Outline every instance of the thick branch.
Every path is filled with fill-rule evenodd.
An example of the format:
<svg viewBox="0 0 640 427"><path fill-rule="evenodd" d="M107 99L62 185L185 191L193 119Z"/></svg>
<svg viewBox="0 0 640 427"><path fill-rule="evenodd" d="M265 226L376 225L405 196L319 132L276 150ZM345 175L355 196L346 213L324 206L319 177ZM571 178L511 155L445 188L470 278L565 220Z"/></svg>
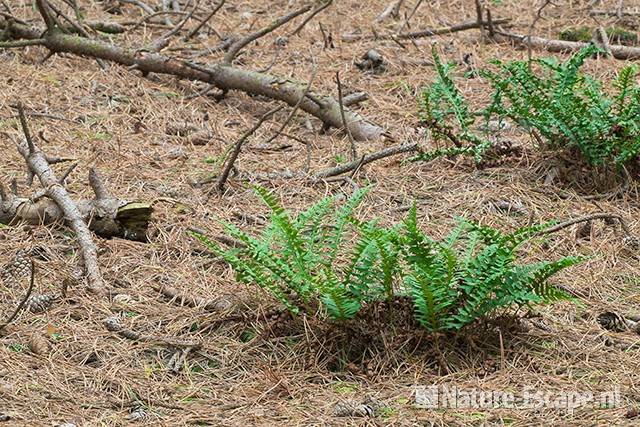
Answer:
<svg viewBox="0 0 640 427"><path fill-rule="evenodd" d="M71 198L67 191L61 184L51 169L44 153L34 146L33 142L18 144L18 150L25 160L30 171L38 177L48 196L55 202L63 213L66 220L75 233L77 238L89 283L89 288L94 291L101 292L104 286L97 258L97 250L90 232L78 208ZM30 138L22 107L18 106L24 133L28 142Z"/></svg>
<svg viewBox="0 0 640 427"><path fill-rule="evenodd" d="M284 78L262 73L240 69L228 65L218 64L207 67L189 63L164 55L124 48L101 41L88 39L55 31L45 33L43 46L54 52L62 52L111 61L126 66L132 66L145 73L167 74L191 80L196 80L212 84L223 91L238 90L254 95L260 95L287 103L294 107L305 93L306 85ZM307 98L300 104L299 108L316 117L329 126L339 129L343 127L339 104L334 98L308 94ZM354 112L345 111L346 116L351 133L356 140L371 140L381 137L384 130L378 126L370 123ZM12 24L9 33L15 37L29 39L40 38L40 31L17 24ZM3 24L0 19L0 29Z"/></svg>

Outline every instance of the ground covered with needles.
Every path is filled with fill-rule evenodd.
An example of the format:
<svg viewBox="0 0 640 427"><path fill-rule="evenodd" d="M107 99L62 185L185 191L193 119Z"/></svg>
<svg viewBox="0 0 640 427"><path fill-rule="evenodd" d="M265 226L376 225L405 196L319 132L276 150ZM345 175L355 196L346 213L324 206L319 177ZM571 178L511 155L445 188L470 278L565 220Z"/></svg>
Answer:
<svg viewBox="0 0 640 427"><path fill-rule="evenodd" d="M0 228L0 266L11 262L20 249L36 249L34 295L56 295L56 300L45 312L22 311L0 334L0 418L13 425L265 425L635 425L640 404L637 333L604 331L595 319L607 310L631 317L640 313L640 273L637 250L625 243L617 225L595 220L590 229L578 226L561 231L526 252L531 260L585 254L587 261L560 274L555 281L579 294L579 301L540 308L517 322L482 325L457 337L441 337L441 355L433 351L433 337L418 331L409 319L394 319L399 328L390 331L383 309L367 313L368 324L354 323L341 328L324 325L312 319L290 319L269 296L236 282L229 267L209 254L185 231L193 226L213 236L223 233L216 220L225 219L249 230L260 228L267 212L247 184L252 181L275 191L285 206L296 212L327 195L350 195L355 187L372 186L359 215L392 223L401 220L416 201L422 227L436 237L444 235L461 215L508 231L533 221L564 220L602 211L622 216L633 235L640 235L640 207L637 183L632 181L624 193L613 199L588 197L611 189L611 182L558 167L559 177L548 179L557 158L532 148L528 135L509 129L501 136L522 149L499 164L480 169L464 159L441 159L426 163L409 163L406 155L386 158L359 168L349 180L312 182L305 176L350 159L349 137L334 129L323 133L320 121L299 111L285 132L268 145L264 143L288 116L290 108L279 111L249 138L222 195L211 190L221 161L230 146L278 102L233 91L219 102L214 92L197 97L205 85L154 74L147 76L112 63L105 71L93 60L64 54L46 59L45 48L0 50L0 179L7 187L14 176L21 194L28 196L24 161L14 146L21 136L11 105L21 101L29 115L29 123L46 154L77 159L79 164L67 181L72 197L92 197L86 180L90 166L99 170L111 193L122 199L153 202L155 210L147 243L118 239L98 239L100 266L110 293L102 298L87 292L78 276L78 256L73 233L64 227L15 225ZM369 99L352 108L387 131L387 138L355 144L360 155L399 144L415 142L433 148L416 112L419 88L434 80L430 46L435 42L446 60L461 62L458 83L479 106L490 94L479 79L464 79L461 74L492 59L524 59L528 53L509 44L484 43L478 29L412 41L375 40L370 36L372 25L381 33L396 30L402 19L373 23L390 1L341 0L321 12L297 35L285 39L300 21L295 21L246 48L235 64L306 82L317 66L313 91L337 96L335 73L339 71L344 93L367 92ZM605 392L620 387L620 406L601 409L426 409L415 406L415 388L436 384L519 393L527 385L549 391ZM229 0L209 24L220 34L246 34L297 7L300 1ZM411 17L409 29L438 28L476 19L473 0L424 2ZM586 9L590 1L562 1L547 7L533 30L537 36L556 38L561 29L582 24L596 26ZM539 4L531 0L489 2L494 18L511 18L511 31L526 34ZM207 55L206 48L220 43L212 30L207 27L192 41L171 43L164 53L206 62L221 58L219 53ZM144 13L134 5L122 3L120 16L106 13L102 3L79 2L89 20L136 22ZM115 42L136 48L148 43L168 28L144 24L124 34L107 36ZM6 319L25 295L30 280L0 284L0 314ZM604 58L589 61L586 70L607 82L625 62ZM336 404L373 402L374 416L337 417ZM370 74L354 65L372 47L384 57L386 69ZM31 24L40 22L30 3L8 0L14 15ZM120 314L123 326L148 339L130 339L105 326L105 320ZM169 288L196 301L195 307L160 292ZM360 41L343 41L343 34L364 33ZM640 10L639 1L624 1L625 10ZM400 11L408 15L416 2L409 2ZM618 2L599 2L613 11ZM181 341L198 342L184 351ZM213 6L204 1L201 16ZM603 24L617 19L600 16ZM536 57L552 54L533 50Z"/></svg>

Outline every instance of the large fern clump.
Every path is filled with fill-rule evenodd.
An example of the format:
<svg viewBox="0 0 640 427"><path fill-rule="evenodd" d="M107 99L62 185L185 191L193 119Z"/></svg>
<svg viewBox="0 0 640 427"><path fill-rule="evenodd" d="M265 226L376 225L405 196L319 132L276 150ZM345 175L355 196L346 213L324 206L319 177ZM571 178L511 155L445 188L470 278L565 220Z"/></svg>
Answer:
<svg viewBox="0 0 640 427"><path fill-rule="evenodd" d="M590 45L573 55L568 61L561 63L554 58L548 58L529 61L494 61L495 70L483 69L478 72L493 88L490 105L476 113L471 112L467 101L459 92L449 74L453 68L442 64L435 49L434 53L437 75L436 81L422 91L421 113L437 138L448 134L451 141L459 140L457 146L447 149L440 149L417 156L418 160L427 160L444 155L455 154L473 154L477 160L482 158L488 147L486 134L479 135L471 126L476 117L484 117L487 125L491 119L499 123L507 119L531 133L539 147L576 152L591 166L623 166L640 155L640 86L636 83L637 67L631 64L621 70L614 82L613 91L605 89L601 82L580 72L586 59L601 52L597 47Z"/></svg>
<svg viewBox="0 0 640 427"><path fill-rule="evenodd" d="M640 111L640 87L635 83L637 68L632 65L623 68L614 82L614 92L611 96L603 87L602 83L580 71L586 59L601 51L591 44L575 54L564 64L552 58L536 60L532 63L541 69L537 72L532 71L532 64L526 61L496 62L498 72L483 71L482 75L487 78L495 89L494 101L488 110L488 114L506 117L524 128L541 136L551 149L576 149L590 165L599 166L610 164L623 165L630 160L636 158L640 150L640 130L638 118Z"/></svg>
<svg viewBox="0 0 640 427"><path fill-rule="evenodd" d="M193 234L217 255L223 257L235 270L238 280L264 288L295 314L325 315L334 320L352 319L368 304L381 301L391 302L398 298L408 298L413 302L416 320L424 327L433 331L457 330L478 320L489 318L499 310L526 305L553 302L567 296L546 281L559 271L578 262L578 258L567 257L558 261L529 264L517 264L519 246L541 231L541 227L522 228L510 234L503 234L492 228L464 221L442 241L433 240L418 228L415 206L405 221L393 227L382 227L375 221L360 221L353 214L365 195L367 190L359 190L341 206L337 206L333 198L323 199L294 218L282 207L273 194L262 188L255 188L258 194L271 211L270 222L259 237L254 237L229 223L223 223L228 235L242 242L242 246L226 249L201 234ZM390 309L404 305L387 304Z"/></svg>

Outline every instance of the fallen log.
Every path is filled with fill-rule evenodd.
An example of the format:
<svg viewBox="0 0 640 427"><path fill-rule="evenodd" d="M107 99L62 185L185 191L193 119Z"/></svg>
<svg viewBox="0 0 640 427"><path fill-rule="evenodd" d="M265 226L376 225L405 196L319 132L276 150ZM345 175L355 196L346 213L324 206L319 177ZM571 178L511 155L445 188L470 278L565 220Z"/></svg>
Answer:
<svg viewBox="0 0 640 427"><path fill-rule="evenodd" d="M437 35L443 35L473 29L483 28L489 25L489 22L470 21L448 27L432 29L427 29L404 33L378 34L373 34L370 36L362 34L342 34L342 41L349 42L358 41L367 38L371 38L377 40L402 40L429 37ZM508 23L510 19L496 19L492 21L491 25L496 25Z"/></svg>
<svg viewBox="0 0 640 427"><path fill-rule="evenodd" d="M69 53L90 58L106 60L137 69L145 74L152 73L172 75L185 79L205 82L213 85L224 92L238 90L253 95L259 95L284 102L293 107L299 104L300 109L320 119L325 125L339 129L344 127L339 102L332 97L306 92L306 84L269 74L246 70L222 63L210 65L200 65L161 54L126 48L98 40L94 40L74 35L66 34L55 28L45 31L28 26L0 17L0 30L4 30L5 38L29 40L35 45L40 45L55 53ZM384 135L384 129L367 121L359 115L350 111L345 111L349 130L355 139L362 141L376 139ZM5 43L6 47L14 47L9 43Z"/></svg>

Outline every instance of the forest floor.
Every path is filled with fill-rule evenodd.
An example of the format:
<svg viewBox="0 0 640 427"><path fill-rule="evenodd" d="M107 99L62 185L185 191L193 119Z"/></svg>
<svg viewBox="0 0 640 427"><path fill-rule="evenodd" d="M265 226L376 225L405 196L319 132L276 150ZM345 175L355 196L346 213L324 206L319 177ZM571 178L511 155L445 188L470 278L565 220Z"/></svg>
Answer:
<svg viewBox="0 0 640 427"><path fill-rule="evenodd" d="M23 194L27 194L24 162L13 144L20 136L10 105L20 101L29 110L67 119L29 117L33 133L43 132L46 153L80 161L68 182L73 197L91 197L86 177L90 166L98 168L112 193L123 199L156 202L148 243L98 239L100 265L112 295L107 299L87 293L81 284L68 288L66 297L44 313L22 312L0 335L0 415L10 417L7 425L50 426L72 423L79 426L154 425L517 425L637 425L640 400L637 333L604 331L595 320L601 312L639 313L640 277L638 254L625 245L617 227L598 221L584 234L571 227L530 248L525 257L533 261L585 254L588 260L559 274L554 281L580 293L579 300L536 309L538 316L510 326L477 328L471 338L440 343L448 372L433 357L431 338L367 331L378 338L351 336L346 342L337 330L323 330L308 319L301 325L265 318L277 305L268 295L236 282L231 268L207 255L185 229L195 226L214 236L222 232L217 220L229 220L248 231L257 229L254 220L269 214L245 182L252 181L274 190L285 206L296 212L327 195L351 195L354 185L372 187L358 215L391 223L406 217L407 206L416 201L422 227L434 236L443 236L461 216L509 231L532 221L563 220L603 211L624 217L632 233L640 235L640 200L636 181L617 199L595 201L585 196L607 190L592 177L578 179L557 164L558 178L547 180L556 158L532 148L529 136L512 128L499 137L522 146L521 154L481 170L465 159L441 159L426 163L406 163L407 155L383 159L360 168L350 182L316 182L276 173L303 171L308 154L305 145L280 135L268 148L263 145L287 116L285 108L252 135L236 163L241 176L232 175L223 195L192 184L218 172L224 151L277 102L232 91L220 103L211 96L190 97L204 85L157 75L145 76L115 64L103 71L94 60L60 54L41 63L47 52L39 47L0 51L0 178L6 185L15 175ZM507 43L484 42L478 29L401 43L379 40L342 41L342 34L360 31L367 36L376 16L387 7L389 0L340 0L317 16L298 36L290 36L269 73L307 82L315 61L318 71L313 86L316 92L336 95L335 74L338 70L346 93L365 91L370 98L353 109L386 129L394 138L356 144L360 155L400 143L417 142L430 148L427 132L420 124L417 106L420 89L434 80L435 69L427 64L435 41L444 59L473 64L460 66L456 81L477 106L485 103L490 94L483 80L462 78L467 67L482 66L492 59L524 59L528 53ZM603 409L589 404L576 408L422 408L415 404L416 387L434 385L464 390L501 391L521 396L527 387L556 397L569 392L594 393L619 392L618 404ZM79 265L73 234L65 228L14 226L0 228L0 265L10 261L18 249L39 247L47 260L37 260L36 292L54 294ZM320 132L320 121L299 111L286 132L308 143L312 173L349 159L349 139L339 131ZM210 22L221 33L243 34L289 11L286 1L232 0ZM104 318L121 313L128 328L156 336L201 341L201 347L188 354L184 366L176 374L167 366L173 354L164 344L128 340L104 328ZM474 1L426 1L410 20L410 29L437 28L475 19ZM555 38L563 28L582 25L597 26L583 1L561 1L547 7L533 30L537 36ZM248 47L238 62L245 68L257 70L269 66L277 49L274 39L293 30L295 22ZM537 2L506 0L491 6L494 18L511 17L512 32L527 34ZM370 398L379 403L375 417L336 417L333 412L336 403ZM156 289L166 284L188 295L219 302L222 312L191 307L164 298ZM166 29L143 26L124 35L109 36L115 42L138 48ZM602 58L588 61L584 70L608 82L625 61ZM106 15L100 4L82 4L89 19L137 20L141 10L125 4L122 15ZM0 313L6 318L25 294L28 280L19 287L0 287ZM353 64L372 47L383 55L387 68L381 73L364 73ZM30 3L8 0L18 18L38 22ZM190 126L211 135L203 146L175 131ZM214 34L196 37L189 45L196 51L219 43ZM35 337L45 338L49 349L38 356L29 348ZM379 33L396 29L401 20L390 19L375 25ZM335 47L324 48L319 24L332 36ZM624 1L625 10L640 10L640 1ZM169 54L188 56L190 51L167 48ZM605 25L616 17L597 17ZM519 206L510 212L495 206ZM536 58L553 55L534 50ZM618 2L602 2L613 9ZM216 54L199 60L214 61Z"/></svg>

